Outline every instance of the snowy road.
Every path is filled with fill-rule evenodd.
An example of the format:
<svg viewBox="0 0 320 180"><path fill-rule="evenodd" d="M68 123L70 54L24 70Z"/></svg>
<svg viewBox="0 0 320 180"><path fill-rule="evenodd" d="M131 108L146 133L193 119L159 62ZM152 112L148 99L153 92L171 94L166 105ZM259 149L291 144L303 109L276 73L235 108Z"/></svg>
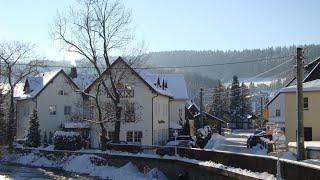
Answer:
<svg viewBox="0 0 320 180"><path fill-rule="evenodd" d="M225 138L225 141L221 142L220 146L216 148L219 150L235 152L246 153L251 153L251 149L248 149L246 146L246 144L247 138L241 137L232 137L228 138Z"/></svg>
<svg viewBox="0 0 320 180"><path fill-rule="evenodd" d="M226 137L217 134L213 134L211 140L210 140L205 148L208 149L214 149L224 151L228 151L238 153L245 153L256 154L265 155L267 154L266 150L262 149L261 146L257 146L251 149L247 148L246 145L247 140L249 136L253 134L252 132L238 131L236 131Z"/></svg>

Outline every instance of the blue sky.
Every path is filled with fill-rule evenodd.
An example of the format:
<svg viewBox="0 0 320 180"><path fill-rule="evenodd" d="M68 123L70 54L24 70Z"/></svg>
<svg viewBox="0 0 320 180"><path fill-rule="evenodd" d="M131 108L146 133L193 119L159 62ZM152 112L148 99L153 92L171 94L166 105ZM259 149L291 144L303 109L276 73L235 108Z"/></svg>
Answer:
<svg viewBox="0 0 320 180"><path fill-rule="evenodd" d="M262 48L273 46L282 46L296 44L303 44L320 43L320 28L318 8L320 5L320 0L310 0L306 1L292 0L219 0L201 0L197 1L191 0L123 0L125 6L132 11L134 26L137 40L143 40L147 43L147 51L185 50L218 50ZM31 0L27 1L15 0L0 0L1 4L0 9L1 25L0 32L0 40L18 40L29 41L37 45L37 49L40 54L51 59L56 60L66 58L64 52L60 51L57 45L53 46L53 42L49 35L49 26L52 22L57 10L64 10L76 1L70 0Z"/></svg>

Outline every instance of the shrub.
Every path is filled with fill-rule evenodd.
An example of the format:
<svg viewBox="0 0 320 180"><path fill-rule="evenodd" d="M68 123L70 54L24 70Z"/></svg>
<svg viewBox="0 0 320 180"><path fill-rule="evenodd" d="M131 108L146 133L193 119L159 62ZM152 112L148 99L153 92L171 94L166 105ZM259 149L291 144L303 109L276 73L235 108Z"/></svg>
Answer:
<svg viewBox="0 0 320 180"><path fill-rule="evenodd" d="M79 150L81 149L83 144L81 135L79 133L75 132L74 132L56 131L54 134L54 149L57 150Z"/></svg>

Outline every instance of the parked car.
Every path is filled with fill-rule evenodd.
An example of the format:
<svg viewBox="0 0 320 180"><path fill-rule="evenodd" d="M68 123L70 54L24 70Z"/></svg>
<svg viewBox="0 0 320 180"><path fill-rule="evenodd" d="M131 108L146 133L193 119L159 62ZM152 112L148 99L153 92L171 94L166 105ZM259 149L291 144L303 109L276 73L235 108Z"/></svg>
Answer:
<svg viewBox="0 0 320 180"><path fill-rule="evenodd" d="M251 148L255 146L262 141L259 139L262 137L266 137L266 133L265 131L261 131L259 132L255 132L253 136L252 134L247 140L247 148Z"/></svg>
<svg viewBox="0 0 320 180"><path fill-rule="evenodd" d="M195 143L195 138L191 136L185 135L180 135L175 139L177 140L170 141L165 145L167 146L171 146L186 147L194 147Z"/></svg>

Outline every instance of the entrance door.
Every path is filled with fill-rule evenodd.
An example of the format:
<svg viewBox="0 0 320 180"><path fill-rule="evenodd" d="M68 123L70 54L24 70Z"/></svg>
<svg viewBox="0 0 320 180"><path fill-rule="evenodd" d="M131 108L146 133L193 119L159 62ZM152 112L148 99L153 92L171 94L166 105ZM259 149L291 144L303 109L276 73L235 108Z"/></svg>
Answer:
<svg viewBox="0 0 320 180"><path fill-rule="evenodd" d="M305 127L304 130L304 138L305 136L304 140L307 141L312 141L312 127Z"/></svg>

